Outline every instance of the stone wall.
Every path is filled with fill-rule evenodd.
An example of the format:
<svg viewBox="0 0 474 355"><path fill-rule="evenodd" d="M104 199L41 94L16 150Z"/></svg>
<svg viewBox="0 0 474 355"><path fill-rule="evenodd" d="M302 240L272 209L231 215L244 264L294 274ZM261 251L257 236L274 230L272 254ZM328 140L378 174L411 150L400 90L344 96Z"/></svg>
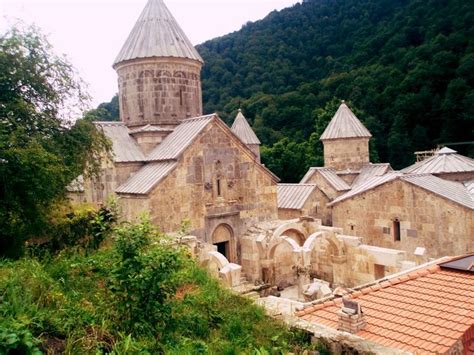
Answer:
<svg viewBox="0 0 474 355"><path fill-rule="evenodd" d="M418 260L414 255L416 247L426 247L426 256L435 258L447 255L460 255L474 250L474 211L443 198L406 182L396 180L354 197L333 205L333 225L343 228L345 233L352 234L362 237L364 243L381 247L405 250L410 260ZM394 222L397 218L400 223L400 241L394 241Z"/></svg>
<svg viewBox="0 0 474 355"><path fill-rule="evenodd" d="M362 166L369 163L369 138L355 138L353 139L347 139L325 140L323 141L324 147L324 166L327 168L332 168L336 170L345 170L349 169L354 170L360 170Z"/></svg>
<svg viewBox="0 0 474 355"><path fill-rule="evenodd" d="M303 208L299 209L288 209L278 208L278 218L281 220L285 220L296 219L300 217L307 216L313 217L321 220L324 225L331 225L332 221L331 216L331 209L327 205L330 201L328 197L318 188L316 188L311 195L304 204Z"/></svg>
<svg viewBox="0 0 474 355"><path fill-rule="evenodd" d="M255 162L255 156L245 148L243 144L223 128L216 120L204 129L189 148L180 157L178 167L156 187L149 197L151 202L143 209L149 209L153 223L160 226L166 232L177 231L183 219L190 219L192 234L213 245L213 233L220 226L225 225L230 231L230 255L226 255L231 262L239 262L241 255L239 237L252 225L261 221L277 219L277 189L276 182L264 168ZM127 220L136 219L142 209L129 205L131 197L123 195L121 203Z"/></svg>
<svg viewBox="0 0 474 355"><path fill-rule="evenodd" d="M118 75L120 113L121 121L128 126L137 126L149 124L155 124L163 126L179 124L178 120L202 115L202 98L200 74L202 64L198 61L181 58L147 58L119 63L116 68Z"/></svg>
<svg viewBox="0 0 474 355"><path fill-rule="evenodd" d="M338 191L330 184L328 182L318 171L315 171L310 177L306 183L309 184L316 184L321 191L326 195L326 199L334 200L336 198L344 193L344 191Z"/></svg>
<svg viewBox="0 0 474 355"><path fill-rule="evenodd" d="M90 203L97 205L105 203L109 197L114 196L116 188L126 182L132 174L138 171L143 165L143 163L113 163L111 160L104 157L101 164L101 171L99 177L85 180L84 183L84 192L80 193L70 193L69 196L73 203Z"/></svg>
<svg viewBox="0 0 474 355"><path fill-rule="evenodd" d="M147 155L168 136L172 132L171 128L170 130L148 131L141 132L132 134L133 138L136 140L142 151L146 155Z"/></svg>
<svg viewBox="0 0 474 355"><path fill-rule="evenodd" d="M242 252L242 270L250 281L263 281L271 285L279 285L288 286L297 284L297 267L307 268L308 280L315 278L329 282L333 288L341 286L350 287L371 282L402 270L406 261L406 252L399 250L380 248L362 244L362 238L342 234L342 230L338 228L322 226L319 220L308 218L302 218L293 220L264 222L252 227L241 240Z"/></svg>

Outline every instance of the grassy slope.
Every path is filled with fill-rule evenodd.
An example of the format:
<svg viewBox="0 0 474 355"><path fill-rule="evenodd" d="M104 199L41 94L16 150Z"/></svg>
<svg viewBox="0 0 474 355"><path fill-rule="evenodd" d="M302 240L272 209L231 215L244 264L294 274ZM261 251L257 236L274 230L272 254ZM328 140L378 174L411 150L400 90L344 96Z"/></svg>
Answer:
<svg viewBox="0 0 474 355"><path fill-rule="evenodd" d="M177 272L179 283L177 294L166 302L172 309L173 332L155 337L135 331L130 335L123 326L113 307L113 300L108 285L113 267L117 260L114 251L105 249L86 257L76 254L64 254L46 262L41 262L27 258L19 261L0 263L0 353L12 348L33 354L36 348L46 352L89 353L154 353L161 352L181 354L190 353L210 353L229 354L258 352L265 353L264 349L279 353L300 348L307 339L303 335L291 331L284 325L267 317L262 309L254 305L248 300L235 295L224 289L192 262Z"/></svg>

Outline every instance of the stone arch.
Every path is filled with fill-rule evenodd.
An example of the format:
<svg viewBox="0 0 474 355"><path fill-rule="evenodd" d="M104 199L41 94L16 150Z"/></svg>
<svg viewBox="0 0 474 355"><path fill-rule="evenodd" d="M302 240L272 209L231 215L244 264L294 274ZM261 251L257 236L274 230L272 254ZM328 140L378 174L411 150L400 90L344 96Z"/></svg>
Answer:
<svg viewBox="0 0 474 355"><path fill-rule="evenodd" d="M295 240L289 237L285 236L280 236L278 240L278 242L274 243L269 249L269 258L273 260L275 256L275 252L278 246L285 245L287 245L293 252L297 252L300 248L300 247Z"/></svg>
<svg viewBox="0 0 474 355"><path fill-rule="evenodd" d="M225 223L220 223L214 230L211 235L212 244L217 246L219 253L223 254L226 258L230 260L234 259L233 255L234 247L235 249L234 242L234 233L233 229L229 224Z"/></svg>
<svg viewBox="0 0 474 355"><path fill-rule="evenodd" d="M283 224L275 230L273 234L271 239L274 240L283 235L287 235L284 233L291 230L290 234L294 234L295 233L302 237L305 240L308 233L307 231L301 223L299 223L295 220Z"/></svg>
<svg viewBox="0 0 474 355"><path fill-rule="evenodd" d="M324 232L318 232L311 234L307 239L304 244L303 247L306 251L311 251L315 248L317 240L323 237L324 236Z"/></svg>
<svg viewBox="0 0 474 355"><path fill-rule="evenodd" d="M293 228L289 228L291 229L288 229L281 234L284 236L290 238L296 242L298 246L303 246L305 242L306 238L304 233L303 233L299 230Z"/></svg>
<svg viewBox="0 0 474 355"><path fill-rule="evenodd" d="M143 78L152 77L150 78L154 77L154 72L155 71L147 69L149 70L143 70L139 72L138 78Z"/></svg>
<svg viewBox="0 0 474 355"><path fill-rule="evenodd" d="M171 72L170 72L166 70L163 70L159 72L159 76L162 77L172 77L172 76Z"/></svg>
<svg viewBox="0 0 474 355"><path fill-rule="evenodd" d="M174 73L174 77L179 78L186 78L186 73L183 71L175 71Z"/></svg>
<svg viewBox="0 0 474 355"><path fill-rule="evenodd" d="M309 237L307 241L308 247L311 246L311 268L317 278L326 280L332 284L334 281L334 262L345 255L345 250L344 243L340 240L337 237L334 233L326 232L319 232Z"/></svg>
<svg viewBox="0 0 474 355"><path fill-rule="evenodd" d="M217 278L219 277L219 272L228 265L229 265L229 262L226 257L222 254L216 251L213 251L208 253L207 258L202 264L202 266L208 270L211 275Z"/></svg>
<svg viewBox="0 0 474 355"><path fill-rule="evenodd" d="M274 243L269 250L269 259L272 260L272 267L271 271L272 275L272 282L278 285L285 287L296 283L296 274L294 270L294 266L299 264L299 259L301 256L302 249L294 239L286 236L278 236L278 242Z"/></svg>

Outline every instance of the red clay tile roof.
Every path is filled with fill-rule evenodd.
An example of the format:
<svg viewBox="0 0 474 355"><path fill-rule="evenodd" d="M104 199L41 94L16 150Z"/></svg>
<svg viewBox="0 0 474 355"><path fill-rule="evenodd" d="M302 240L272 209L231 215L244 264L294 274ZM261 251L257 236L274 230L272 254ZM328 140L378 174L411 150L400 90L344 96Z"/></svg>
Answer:
<svg viewBox="0 0 474 355"><path fill-rule="evenodd" d="M390 348L394 348L419 354L424 353L446 353L459 339L464 345L465 354L469 354L469 347L474 347L472 336L474 336L473 326L474 322L474 274L441 268L437 265L433 265L424 269L415 271L410 273L352 293L349 297L359 302L365 315L367 325L355 335ZM296 313L300 318L336 329L338 325L338 316L337 312L341 309L342 299L337 299L313 306Z"/></svg>

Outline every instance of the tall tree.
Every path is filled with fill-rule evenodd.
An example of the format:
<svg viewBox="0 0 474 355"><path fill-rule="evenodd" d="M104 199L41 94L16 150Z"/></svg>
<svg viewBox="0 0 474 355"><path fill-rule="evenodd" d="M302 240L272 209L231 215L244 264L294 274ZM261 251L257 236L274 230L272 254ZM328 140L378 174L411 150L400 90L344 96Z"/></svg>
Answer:
<svg viewBox="0 0 474 355"><path fill-rule="evenodd" d="M12 28L0 36L0 234L0 256L19 256L24 241L31 236L41 236L47 221L48 210L52 203L64 197L67 185L85 170L92 174L97 168L99 154L108 148L107 140L88 122L79 119L74 125L71 115L80 114L79 110L85 107L88 97L84 92L82 82L78 79L72 66L67 60L54 54L50 45L44 36L35 28Z"/></svg>

